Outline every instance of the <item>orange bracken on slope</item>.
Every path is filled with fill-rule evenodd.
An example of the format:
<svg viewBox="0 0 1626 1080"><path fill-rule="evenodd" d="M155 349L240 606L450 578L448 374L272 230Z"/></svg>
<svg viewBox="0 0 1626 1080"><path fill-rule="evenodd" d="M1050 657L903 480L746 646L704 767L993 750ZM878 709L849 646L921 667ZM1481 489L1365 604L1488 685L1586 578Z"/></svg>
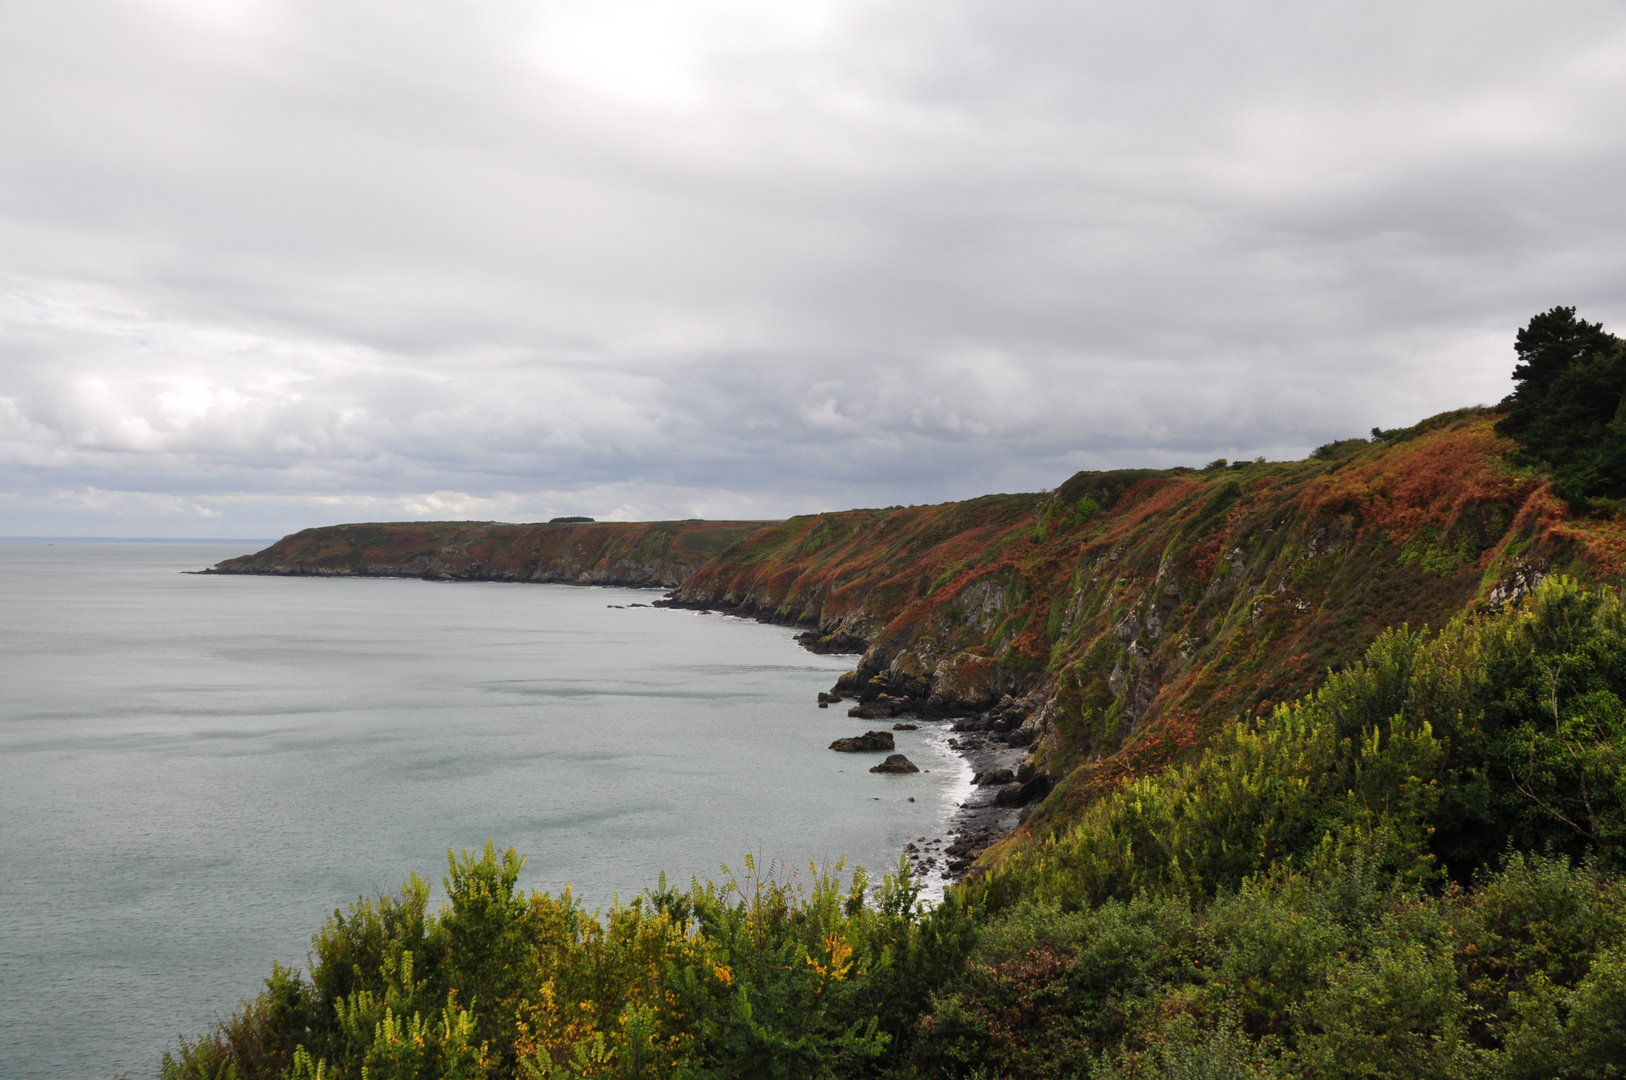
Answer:
<svg viewBox="0 0 1626 1080"><path fill-rule="evenodd" d="M1374 443L1339 443L1322 458L1227 468L1078 474L1052 494L990 496L962 503L823 514L764 528L700 570L674 595L681 603L719 607L808 627L816 639L869 646L856 670L837 686L844 694L938 715L986 709L1008 695L1021 700L1035 737L1034 760L1060 784L1030 821L1029 829L1056 827L1099 793L1203 743L1219 725L1309 692L1328 670L1352 662L1378 632L1390 625L1439 626L1462 610L1515 599L1540 574L1562 571L1614 583L1626 567L1626 528L1620 521L1572 519L1544 476L1506 464L1507 442L1491 431L1496 415L1477 408L1443 415Z"/></svg>
<svg viewBox="0 0 1626 1080"><path fill-rule="evenodd" d="M1461 611L1517 600L1542 574L1560 572L1614 584L1626 568L1626 521L1573 517L1542 474L1510 465L1488 409L1443 414L1374 443L1346 439L1301 462L1241 463L1231 467L1079 473L1052 493L992 495L957 503L828 513L779 522L508 525L452 523L341 526L298 533L255 555L221 564L221 572L363 574L668 585L675 604L722 609L807 628L810 647L865 652L837 689L871 708L954 716L995 708L1020 720L1036 766L1058 786L1027 823L1031 832L1061 827L1099 793L1202 745L1219 725L1301 696L1332 669L1353 661L1377 633L1391 625L1440 626Z"/></svg>

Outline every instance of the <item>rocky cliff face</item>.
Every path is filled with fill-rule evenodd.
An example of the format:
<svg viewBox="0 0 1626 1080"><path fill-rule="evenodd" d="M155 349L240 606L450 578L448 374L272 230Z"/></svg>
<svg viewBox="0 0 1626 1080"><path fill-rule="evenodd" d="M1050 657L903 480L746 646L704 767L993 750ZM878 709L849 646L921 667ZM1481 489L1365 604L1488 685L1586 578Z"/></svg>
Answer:
<svg viewBox="0 0 1626 1080"><path fill-rule="evenodd" d="M1486 410L1465 410L1431 419L1376 443L1349 439L1307 460L1214 468L1079 473L1052 493L989 496L952 504L829 513L777 522L560 523L547 525L456 523L346 525L295 533L262 552L219 564L219 573L334 574L666 586L673 605L716 609L802 627L808 648L863 654L824 700L847 704L858 717L953 716L971 741L1026 752L1016 774L1026 799L1044 799L1025 826L1029 832L1065 827L1098 793L1202 745L1218 726L1309 692L1327 671L1354 661L1378 631L1400 623L1439 626L1462 611L1516 603L1545 575L1560 572L1617 585L1626 569L1626 518L1573 518L1542 473L1511 466Z"/></svg>
<svg viewBox="0 0 1626 1080"><path fill-rule="evenodd" d="M565 523L520 525L468 522L351 524L309 529L291 535L260 552L219 563L213 573L244 574L420 577L441 580L491 580L674 588L684 583L701 565L765 523L684 521L645 523Z"/></svg>
<svg viewBox="0 0 1626 1080"><path fill-rule="evenodd" d="M1329 669L1352 662L1382 628L1402 623L1437 626L1463 611L1515 602L1545 573L1562 572L1617 583L1626 567L1626 522L1571 519L1544 476L1507 465L1489 412L1468 410L1435 418L1374 444L1352 439L1306 461L1211 469L1080 473L1052 494L995 496L940 506L857 511L798 518L755 532L675 590L673 603L722 609L807 627L809 645L863 647L863 657L826 698L852 700L858 717L950 716L1031 752L1027 763L1055 790L1026 826L1031 830L1060 827L1100 791L1202 744L1218 726L1309 691Z"/></svg>

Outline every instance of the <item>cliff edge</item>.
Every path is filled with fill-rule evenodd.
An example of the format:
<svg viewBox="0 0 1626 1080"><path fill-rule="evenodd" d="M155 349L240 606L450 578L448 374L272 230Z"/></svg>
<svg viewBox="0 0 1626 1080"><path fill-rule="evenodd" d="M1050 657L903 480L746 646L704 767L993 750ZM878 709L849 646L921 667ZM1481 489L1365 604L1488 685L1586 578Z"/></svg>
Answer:
<svg viewBox="0 0 1626 1080"><path fill-rule="evenodd" d="M416 577L437 580L484 580L674 588L684 583L700 566L768 522L670 521L666 522L560 522L545 524L514 524L479 522L363 523L306 529L288 536L257 553L223 561L207 572L225 574Z"/></svg>
<svg viewBox="0 0 1626 1080"><path fill-rule="evenodd" d="M825 696L860 717L955 716L966 729L1027 749L1027 785L1007 798L1038 804L1014 840L1065 828L1099 795L1201 747L1220 726L1296 698L1357 657L1381 630L1399 623L1437 628L1459 613L1517 602L1548 573L1619 585L1626 568L1626 520L1608 515L1578 518L1554 492L1550 475L1513 464L1490 409L1464 409L1405 429L1327 445L1302 462L1213 463L1209 468L1078 473L1052 493L992 496L945 505L850 511L797 518L754 532L677 588L670 603L730 611L806 628L810 647L864 648L862 660Z"/></svg>
<svg viewBox="0 0 1626 1080"><path fill-rule="evenodd" d="M1542 469L1518 465L1512 443L1494 430L1499 413L1480 408L1445 413L1405 429L1328 444L1303 461L1214 463L1203 469L1079 472L1053 492L994 495L949 504L843 511L770 522L555 523L532 525L456 522L343 525L297 532L261 552L218 564L216 573L355 575L654 586L673 590L662 605L718 610L805 628L801 641L817 651L863 654L824 698L861 718L954 717L958 729L1025 754L1000 805L1028 807L1013 843L1065 829L1100 795L1202 747L1221 726L1306 694L1331 670L1350 664L1388 626L1439 627L1461 612L1515 603L1553 572L1618 585L1626 571L1626 515L1574 513Z"/></svg>

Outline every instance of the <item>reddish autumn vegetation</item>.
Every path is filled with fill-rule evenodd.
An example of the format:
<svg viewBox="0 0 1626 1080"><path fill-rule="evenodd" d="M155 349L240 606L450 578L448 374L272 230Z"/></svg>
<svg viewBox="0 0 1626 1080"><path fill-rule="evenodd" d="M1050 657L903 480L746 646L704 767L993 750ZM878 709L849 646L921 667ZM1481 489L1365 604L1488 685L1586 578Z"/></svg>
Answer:
<svg viewBox="0 0 1626 1080"><path fill-rule="evenodd" d="M1626 529L1618 518L1574 516L1542 472L1509 463L1510 441L1494 433L1495 412L1473 409L1445 414L1380 439L1333 443L1305 461L1078 474L1053 493L990 496L961 503L842 512L794 519L754 532L727 555L703 566L676 594L677 599L808 626L833 643L861 641L870 648L843 691L929 712L985 708L1009 694L1029 704L1037 761L1060 785L1023 830L1035 836L1063 827L1105 790L1168 764L1241 715L1260 715L1313 689L1329 670L1346 666L1387 626L1439 627L1464 610L1500 607L1556 571L1615 584L1626 569Z"/></svg>
<svg viewBox="0 0 1626 1080"><path fill-rule="evenodd" d="M1495 432L1498 412L1468 408L1405 429L1327 445L1306 460L1077 474L1053 492L988 496L950 504L841 511L776 522L366 524L305 530L257 554L221 564L220 572L388 575L675 586L675 603L723 609L808 628L810 646L865 652L839 692L901 712L956 714L997 706L1008 695L1024 705L1036 765L1057 787L1014 840L1017 846L1065 827L1100 795L1183 757L1239 716L1257 716L1307 693L1390 626L1439 627L1464 610L1500 607L1554 572L1614 584L1626 569L1626 520L1606 513L1576 514L1540 468L1515 464L1514 443Z"/></svg>
<svg viewBox="0 0 1626 1080"><path fill-rule="evenodd" d="M333 918L314 940L309 973L274 967L263 995L164 1061L166 1078L688 1077L1087 1078L1337 1078L1488 1077L1620 1080L1626 1048L1626 612L1618 586L1626 563L1626 345L1561 307L1536 318L1518 338L1520 388L1499 413L1476 408L1322 447L1304 461L1077 474L1054 492L820 515L761 526L351 526L300 534L235 568L246 572L421 573L541 580L611 580L625 567L682 581L670 601L805 626L810 647L865 651L834 689L861 716L955 716L1031 753L1005 794L1048 793L1021 828L935 906L921 906L907 860L874 891L863 872L801 883L748 872L745 881L657 887L606 912L586 913L569 897L517 893L517 855L452 858L443 911L428 916L423 881Z"/></svg>
<svg viewBox="0 0 1626 1080"><path fill-rule="evenodd" d="M1457 614L1436 634L1393 628L1307 697L1211 732L1203 748L1157 770L1137 737L1080 772L1115 762L1135 773L1076 812L1071 825L1033 837L933 906L922 906L906 860L874 890L863 871L788 877L747 864L743 879L655 887L606 911L587 912L570 896L518 891L521 860L513 850L450 858L443 907L429 911L430 886L414 875L397 894L359 900L321 927L304 970L273 965L263 993L163 1060L165 1080L426 1080L457 1077L973 1080L1016 1077L1403 1080L1418 1076L1619 1079L1626 1053L1626 672L1626 608L1617 592L1552 574L1514 606L1500 584L1478 600L1503 612ZM1168 706L1159 715L1166 757L1208 721ZM1354 525L1338 540L1315 529L1314 560L1365 550ZM1045 533L1011 542L1007 571L1022 573L1021 551L1051 543ZM1245 589L1249 563L1225 560L1215 578ZM987 676L1018 656L1024 628L1004 656L966 665ZM1142 479L1125 493L1170 490ZM1274 533L1304 534L1275 517Z"/></svg>

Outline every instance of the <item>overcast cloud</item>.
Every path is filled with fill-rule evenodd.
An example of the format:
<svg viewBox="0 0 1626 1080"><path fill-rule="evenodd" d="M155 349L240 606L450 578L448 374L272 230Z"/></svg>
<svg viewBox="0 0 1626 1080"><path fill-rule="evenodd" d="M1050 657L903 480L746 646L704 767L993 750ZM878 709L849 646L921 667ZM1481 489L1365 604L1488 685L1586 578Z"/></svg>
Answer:
<svg viewBox="0 0 1626 1080"><path fill-rule="evenodd" d="M1076 469L1304 454L1316 444L1506 394L1513 332L1533 313L1563 302L1617 330L1626 323L1626 15L1620 3L1084 3L1047 0L532 0L8 0L0 6L0 534L272 536L313 524L356 519L761 516L1052 487Z"/></svg>

